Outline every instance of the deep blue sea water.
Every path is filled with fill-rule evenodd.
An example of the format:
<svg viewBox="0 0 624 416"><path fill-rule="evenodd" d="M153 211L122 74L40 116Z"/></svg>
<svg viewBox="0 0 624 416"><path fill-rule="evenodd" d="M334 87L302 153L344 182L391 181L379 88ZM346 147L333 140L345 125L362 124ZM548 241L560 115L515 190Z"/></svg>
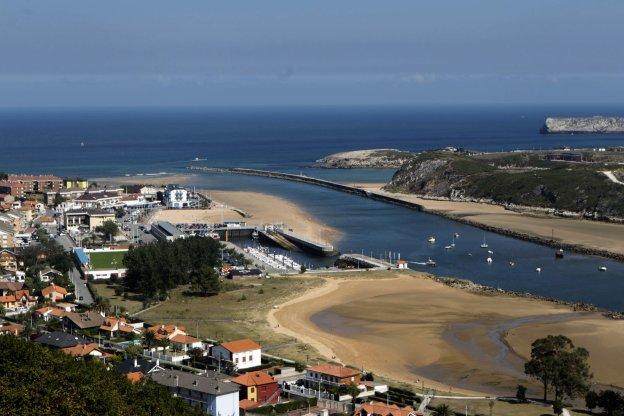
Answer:
<svg viewBox="0 0 624 416"><path fill-rule="evenodd" d="M241 166L304 173L308 175L352 182L388 180L392 170L325 170L308 168L311 162L327 154L344 150L387 147L414 150L452 146L483 150L550 148L563 145L590 147L624 145L624 135L603 135L545 136L537 133L546 115L624 114L624 107L504 107L290 108L218 109L66 109L0 110L0 172L47 172L63 175L98 177L125 174L184 171L195 157L208 159L200 163L212 166ZM313 215L343 232L344 238L335 245L342 251L363 252L377 256L387 251L400 252L402 257L419 263L432 256L438 263L437 269L427 269L412 263L413 268L431 271L441 275L461 277L500 288L523 291L569 300L590 302L609 309L624 310L624 264L596 257L568 254L564 260L555 260L553 249L489 233L484 234L494 254L492 266L485 263L487 253L479 247L483 237L483 231L435 216L322 188L272 179L219 174L201 174L194 178L194 185L215 189L251 190L276 194L301 205ZM455 231L461 234L455 250L444 250ZM425 239L433 233L439 239L436 245L429 245ZM599 265L607 265L608 272L598 272ZM517 263L512 269L507 263L510 259Z"/></svg>

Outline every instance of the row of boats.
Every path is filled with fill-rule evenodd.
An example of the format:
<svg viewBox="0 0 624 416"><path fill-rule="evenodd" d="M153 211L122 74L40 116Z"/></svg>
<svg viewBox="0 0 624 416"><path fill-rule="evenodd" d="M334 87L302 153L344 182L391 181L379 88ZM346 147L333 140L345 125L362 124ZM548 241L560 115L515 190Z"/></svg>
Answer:
<svg viewBox="0 0 624 416"><path fill-rule="evenodd" d="M245 252L271 267L278 270L300 270L301 265L286 255L270 252L268 248L260 246L256 247L245 247Z"/></svg>
<svg viewBox="0 0 624 416"><path fill-rule="evenodd" d="M443 247L447 250L451 250L456 247L455 240L460 237L460 233L453 233L452 243ZM561 248L555 251L555 259L564 259L564 250ZM427 261L423 263L416 263L419 264L435 267L437 264L430 256ZM488 256L485 263L492 264L494 260L492 256L494 253L492 250L488 249ZM436 244L436 237L432 235L427 238L428 243L432 244ZM484 234L482 243L480 245L481 248L489 248L489 247ZM603 265L598 267L598 270L602 272L607 272L607 267ZM515 261L511 260L508 263L510 267L515 267ZM541 267L538 267L534 270L538 273L541 273L542 269ZM472 253L469 253L469 256L472 256Z"/></svg>

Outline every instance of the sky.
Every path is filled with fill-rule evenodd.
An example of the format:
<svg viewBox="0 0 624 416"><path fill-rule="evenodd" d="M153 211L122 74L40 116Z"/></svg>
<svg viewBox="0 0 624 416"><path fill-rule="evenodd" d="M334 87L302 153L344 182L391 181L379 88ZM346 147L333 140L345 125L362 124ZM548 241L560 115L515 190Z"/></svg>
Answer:
<svg viewBox="0 0 624 416"><path fill-rule="evenodd" d="M624 95L624 0L466 0L406 1L333 0L301 1L285 0L229 1L207 0L161 1L125 0L0 0L0 107L59 106L205 106L471 104L622 103Z"/></svg>

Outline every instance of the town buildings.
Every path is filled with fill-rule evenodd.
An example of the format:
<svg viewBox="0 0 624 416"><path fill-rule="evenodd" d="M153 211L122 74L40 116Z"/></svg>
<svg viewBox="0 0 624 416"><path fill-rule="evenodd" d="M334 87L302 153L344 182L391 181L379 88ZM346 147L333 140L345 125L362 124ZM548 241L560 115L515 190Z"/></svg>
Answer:
<svg viewBox="0 0 624 416"><path fill-rule="evenodd" d="M52 175L35 175L9 174L6 180L0 182L0 192L8 194L17 197L23 197L29 194L42 194L49 191L57 192L61 189L63 181L59 177Z"/></svg>
<svg viewBox="0 0 624 416"><path fill-rule="evenodd" d="M255 342L249 339L242 339L223 343L213 347L211 353L213 358L220 360L228 361L232 362L235 366L239 370L257 367L261 365L261 346Z"/></svg>
<svg viewBox="0 0 624 416"><path fill-rule="evenodd" d="M214 372L210 372L200 375L175 370L161 369L149 373L147 377L158 383L167 387L175 396L180 398L190 404L199 407L208 414L219 416L239 416L239 386L227 379L224 375Z"/></svg>
<svg viewBox="0 0 624 416"><path fill-rule="evenodd" d="M64 288L53 283L51 285L46 287L41 290L42 297L49 300L56 302L62 301L68 294L68 291Z"/></svg>
<svg viewBox="0 0 624 416"><path fill-rule="evenodd" d="M169 222L165 221L157 221L151 224L151 232L158 240L165 241L173 241L179 238L185 238L185 234L179 230L176 226Z"/></svg>
<svg viewBox="0 0 624 416"><path fill-rule="evenodd" d="M354 412L354 416L422 416L423 413L418 412L410 406L400 407L394 404L388 404L380 402L370 401L372 402L365 403Z"/></svg>
<svg viewBox="0 0 624 416"><path fill-rule="evenodd" d="M319 364L306 369L305 381L307 385L314 387L319 384L339 386L340 385L359 384L361 380L361 372L358 370L343 366L328 364Z"/></svg>
<svg viewBox="0 0 624 416"><path fill-rule="evenodd" d="M114 221L115 217L114 213L109 211L97 208L82 208L80 209L75 209L69 210L64 213L64 222L67 229L77 229L82 228L93 231L107 221Z"/></svg>
<svg viewBox="0 0 624 416"><path fill-rule="evenodd" d="M173 209L186 208L190 207L189 192L182 187L175 185L170 185L165 189L164 196L164 202L167 208Z"/></svg>
<svg viewBox="0 0 624 416"><path fill-rule="evenodd" d="M241 386L240 395L241 407L248 409L266 404L278 403L280 392L277 381L274 377L263 371L252 371L240 375L236 377L232 378L232 382Z"/></svg>

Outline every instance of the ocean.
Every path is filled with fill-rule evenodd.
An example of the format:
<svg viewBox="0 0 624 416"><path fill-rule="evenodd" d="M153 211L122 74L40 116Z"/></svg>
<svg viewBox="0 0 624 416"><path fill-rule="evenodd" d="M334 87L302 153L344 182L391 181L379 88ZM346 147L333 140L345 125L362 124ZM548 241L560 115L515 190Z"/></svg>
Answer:
<svg viewBox="0 0 624 416"><path fill-rule="evenodd" d="M367 148L397 148L407 150L422 150L450 146L489 151L548 148L566 145L577 147L603 147L624 145L624 135L539 135L539 129L545 117L551 115L624 115L624 107L472 106L468 107L254 108L232 109L188 108L162 109L38 109L0 110L0 171L26 173L52 173L63 176L103 177L119 175L185 172L188 165L235 166L305 173L310 176L353 182L386 181L392 176L392 170L327 170L310 168L310 162L333 152ZM342 252L362 252L378 256L391 251L412 262L410 267L441 275L465 278L494 287L589 303L613 310L624 310L624 264L598 257L569 254L562 260L554 260L554 249L489 233L439 217L323 188L272 179L221 174L201 174L194 178L193 184L199 187L269 192L301 205L313 215L342 232L344 237L335 245ZM479 246L484 236L494 252L491 266L484 261L488 254ZM444 250L455 232L460 234L454 250ZM430 257L438 261L435 269L417 265ZM437 235L438 243L430 246L426 240L431 233ZM609 269L606 273L597 271L603 264ZM304 259L322 265L323 260ZM508 261L513 260L517 266L510 267Z"/></svg>

